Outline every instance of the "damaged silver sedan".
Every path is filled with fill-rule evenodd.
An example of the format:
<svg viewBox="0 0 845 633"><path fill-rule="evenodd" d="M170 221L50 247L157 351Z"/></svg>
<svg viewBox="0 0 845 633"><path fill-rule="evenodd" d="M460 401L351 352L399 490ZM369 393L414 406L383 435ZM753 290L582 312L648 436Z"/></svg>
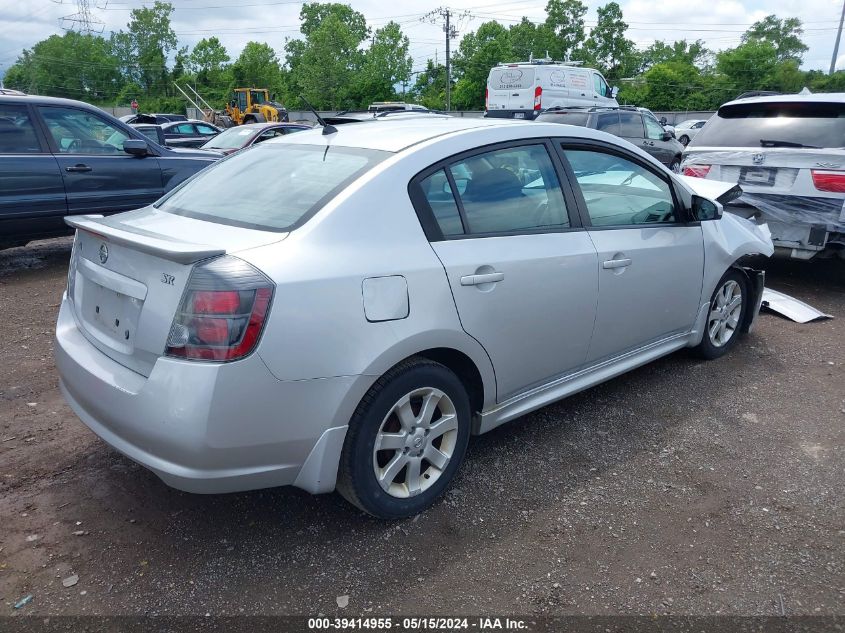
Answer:
<svg viewBox="0 0 845 633"><path fill-rule="evenodd" d="M423 115L298 133L222 160L150 207L110 217L75 217L68 220L78 231L57 328L56 353L62 391L75 412L98 436L178 489L213 493L291 484L317 494L337 489L352 503L376 517L399 518L425 510L447 489L462 461L470 437L686 346L708 359L724 355L752 325L760 307L763 274L742 265L745 257L773 253L765 228L721 212L736 185L680 178L642 151L615 136L581 127Z"/></svg>

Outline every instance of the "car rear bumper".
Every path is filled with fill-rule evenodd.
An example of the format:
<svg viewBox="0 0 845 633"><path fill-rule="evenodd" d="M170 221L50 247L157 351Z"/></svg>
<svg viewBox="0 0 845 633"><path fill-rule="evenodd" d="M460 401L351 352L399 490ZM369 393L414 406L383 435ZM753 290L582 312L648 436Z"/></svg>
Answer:
<svg viewBox="0 0 845 633"><path fill-rule="evenodd" d="M217 493L293 484L315 493L331 491L350 411L365 386L362 378L356 376L282 382L272 375L257 354L232 364L206 363L160 358L147 378L119 364L97 350L78 329L67 299L63 299L58 319L55 352L61 391L74 412L95 434L124 455L154 472L168 485L188 492Z"/></svg>
<svg viewBox="0 0 845 633"><path fill-rule="evenodd" d="M539 111L525 110L527 109L510 110L502 109L500 110L489 110L485 112L484 117L487 118L499 118L516 119L533 120L539 113Z"/></svg>

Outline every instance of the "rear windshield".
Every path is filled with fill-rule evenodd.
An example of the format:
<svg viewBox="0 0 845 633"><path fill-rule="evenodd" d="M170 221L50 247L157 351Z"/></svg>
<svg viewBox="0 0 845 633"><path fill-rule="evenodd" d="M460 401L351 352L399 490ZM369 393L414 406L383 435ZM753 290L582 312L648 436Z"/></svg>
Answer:
<svg viewBox="0 0 845 633"><path fill-rule="evenodd" d="M536 121L545 122L549 122L582 126L586 126L588 121L589 114L585 112L566 112L548 111L537 116Z"/></svg>
<svg viewBox="0 0 845 633"><path fill-rule="evenodd" d="M357 178L390 155L389 152L366 149L268 142L254 147L248 152L238 153L207 168L182 186L160 200L155 206L166 212L224 224L276 231L292 230L303 223Z"/></svg>
<svg viewBox="0 0 845 633"><path fill-rule="evenodd" d="M502 68L495 68L490 71L488 82L490 90L506 90L525 89L533 87L534 81L534 68L516 68L504 67Z"/></svg>
<svg viewBox="0 0 845 633"><path fill-rule="evenodd" d="M250 127L233 127L224 131L206 143L204 147L209 148L228 149L241 148L257 130Z"/></svg>
<svg viewBox="0 0 845 633"><path fill-rule="evenodd" d="M808 103L783 102L779 103L752 103L724 106L694 138L690 145L697 146L755 147L768 146L787 146L793 144L826 148L836 148L845 147L845 104L833 103ZM768 140L772 143L760 143Z"/></svg>

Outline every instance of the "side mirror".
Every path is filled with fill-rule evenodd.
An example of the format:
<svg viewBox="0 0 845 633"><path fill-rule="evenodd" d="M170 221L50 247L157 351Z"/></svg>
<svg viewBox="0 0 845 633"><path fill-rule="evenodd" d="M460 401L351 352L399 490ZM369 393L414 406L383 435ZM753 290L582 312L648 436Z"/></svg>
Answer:
<svg viewBox="0 0 845 633"><path fill-rule="evenodd" d="M722 216L722 207L718 203L703 197L696 195L692 195L692 215L694 220L700 221L719 220Z"/></svg>
<svg viewBox="0 0 845 633"><path fill-rule="evenodd" d="M664 131L661 136L661 140L665 142L666 141L668 141L673 138L672 134L670 132Z"/></svg>
<svg viewBox="0 0 845 633"><path fill-rule="evenodd" d="M619 87L614 85L611 89L611 98L615 99L617 96L619 92Z"/></svg>
<svg viewBox="0 0 845 633"><path fill-rule="evenodd" d="M667 118L664 116L659 119L659 123L663 126L667 125Z"/></svg>
<svg viewBox="0 0 845 633"><path fill-rule="evenodd" d="M128 154L135 156L142 157L147 156L149 152L149 147L146 141L138 139L128 139L123 142L123 151Z"/></svg>

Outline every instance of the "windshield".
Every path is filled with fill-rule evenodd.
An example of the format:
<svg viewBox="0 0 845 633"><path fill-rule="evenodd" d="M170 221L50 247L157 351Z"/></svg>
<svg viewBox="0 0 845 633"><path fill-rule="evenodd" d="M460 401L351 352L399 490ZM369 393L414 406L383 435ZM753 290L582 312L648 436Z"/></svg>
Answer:
<svg viewBox="0 0 845 633"><path fill-rule="evenodd" d="M550 122L582 126L586 126L588 121L589 113L581 111L556 111L552 110L539 114L535 121L544 122Z"/></svg>
<svg viewBox="0 0 845 633"><path fill-rule="evenodd" d="M233 127L224 131L207 142L201 147L205 149L235 149L243 147L248 141L258 130L250 127Z"/></svg>
<svg viewBox="0 0 845 633"><path fill-rule="evenodd" d="M276 231L292 230L304 222L361 175L389 156L388 152L367 149L279 143L264 143L213 165L157 203L159 209L171 213L224 224Z"/></svg>
<svg viewBox="0 0 845 633"><path fill-rule="evenodd" d="M845 147L845 104L838 103L786 102L766 102L762 103L741 103L722 107L706 126L693 139L690 146L762 147L761 141L769 141L768 146L773 146L772 141L780 143L823 148L836 148Z"/></svg>

